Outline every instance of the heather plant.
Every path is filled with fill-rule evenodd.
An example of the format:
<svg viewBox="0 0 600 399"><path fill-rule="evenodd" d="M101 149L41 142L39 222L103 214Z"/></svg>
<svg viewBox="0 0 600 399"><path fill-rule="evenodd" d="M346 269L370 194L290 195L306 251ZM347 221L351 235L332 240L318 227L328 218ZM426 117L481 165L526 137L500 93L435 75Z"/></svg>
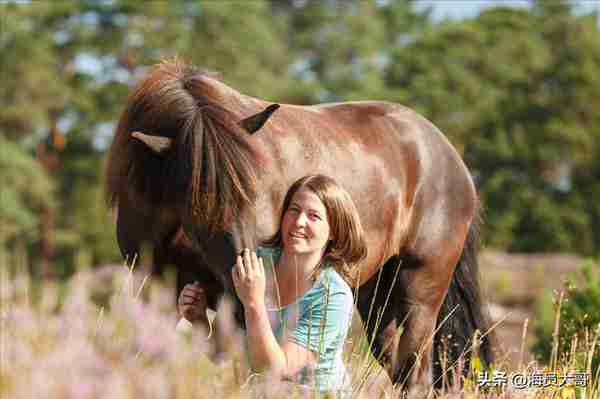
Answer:
<svg viewBox="0 0 600 399"><path fill-rule="evenodd" d="M1 346L0 369L0 398L16 398L146 398L261 397L290 399L307 396L308 392L288 383L277 382L268 376L247 375L242 364L246 356L232 319L221 318L217 327L222 341L227 341L226 354L217 362L210 360L209 355L214 349L205 330L195 329L185 334L175 332L177 319L173 309L173 287L168 287L124 266L108 266L94 269L83 267L67 281L33 281L21 262L0 249Z"/></svg>
<svg viewBox="0 0 600 399"><path fill-rule="evenodd" d="M207 367L210 363L203 354L207 352L205 340L197 335L184 340L175 333L173 316L162 310L166 308L165 299L160 290L153 290L147 303L139 300L130 271L125 268L114 278L114 293L110 299L110 311L95 305L90 297L97 279L92 271L83 271L76 274L66 285L62 303L58 302L59 284L52 282L40 283L38 299L33 300L27 275L23 273L12 275L7 267L2 267L1 291L2 305L2 366L0 374L0 396L13 398L62 397L73 398L190 397L180 394L181 390L195 392L203 381L216 377L224 381L228 378L226 373L219 373L217 367ZM195 373L196 384L179 381L191 372Z"/></svg>
<svg viewBox="0 0 600 399"><path fill-rule="evenodd" d="M210 360L209 356L214 349L206 332L199 328L184 334L175 331L176 317L173 311L173 288L125 266L113 266L94 269L83 267L67 282L47 281L33 281L23 264L14 254L8 255L0 248L0 398L72 398L76 399L109 398L284 398L288 399L314 397L309 390L265 376L245 374L243 362L246 357L240 335L231 319L223 318L215 330L227 344L226 354L217 361ZM539 391L535 389L518 389L510 385L488 388L479 386L478 374L484 370L477 367L477 347L464 355L471 357L471 373L466 377L452 370L456 365L449 365L444 390L437 392L430 387L422 387L416 397L460 398L506 398L571 397L599 398L598 376L588 388L577 390L570 386L553 391ZM362 331L360 320L354 319L345 355L352 376L353 398L384 398L383 381L386 377L368 349L370 344ZM577 344L577 353L593 354L598 337L598 332ZM560 357L545 370L572 370L570 360ZM523 366L522 373L544 370L542 365L532 364ZM387 391L395 396L400 396L400 390ZM506 369L498 363L496 370Z"/></svg>

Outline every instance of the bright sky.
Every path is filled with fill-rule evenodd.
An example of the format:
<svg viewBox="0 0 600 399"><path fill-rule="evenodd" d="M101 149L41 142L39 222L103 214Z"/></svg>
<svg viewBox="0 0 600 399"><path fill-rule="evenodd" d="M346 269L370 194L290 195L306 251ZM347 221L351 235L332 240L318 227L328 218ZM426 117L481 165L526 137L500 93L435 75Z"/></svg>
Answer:
<svg viewBox="0 0 600 399"><path fill-rule="evenodd" d="M529 0L416 0L416 8L422 8L433 7L433 16L435 20L438 20L447 18L456 19L474 17L483 9L498 6L527 7L531 4ZM576 0L574 2L580 12L585 13L596 11L600 13L600 0Z"/></svg>

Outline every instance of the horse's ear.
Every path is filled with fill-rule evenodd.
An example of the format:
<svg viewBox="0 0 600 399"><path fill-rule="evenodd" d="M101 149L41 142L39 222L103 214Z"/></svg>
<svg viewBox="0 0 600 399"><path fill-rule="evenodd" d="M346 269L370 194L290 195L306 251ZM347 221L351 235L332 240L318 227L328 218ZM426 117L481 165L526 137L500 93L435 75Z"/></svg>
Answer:
<svg viewBox="0 0 600 399"><path fill-rule="evenodd" d="M260 112L242 120L239 123L245 130L252 134L259 130L266 122L269 118L280 106L279 104L272 104Z"/></svg>
<svg viewBox="0 0 600 399"><path fill-rule="evenodd" d="M160 155L165 153L171 148L173 141L172 139L167 137L147 135L140 132L135 131L130 136L142 142L151 149L151 150Z"/></svg>
<svg viewBox="0 0 600 399"><path fill-rule="evenodd" d="M221 72L217 71L204 70L203 73L204 74L209 77L216 80L223 82L223 75Z"/></svg>

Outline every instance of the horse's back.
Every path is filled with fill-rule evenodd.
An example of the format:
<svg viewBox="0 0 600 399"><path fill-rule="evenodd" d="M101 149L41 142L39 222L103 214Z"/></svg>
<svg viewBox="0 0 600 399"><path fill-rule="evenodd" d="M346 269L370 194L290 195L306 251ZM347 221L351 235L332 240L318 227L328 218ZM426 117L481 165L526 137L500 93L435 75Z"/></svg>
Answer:
<svg viewBox="0 0 600 399"><path fill-rule="evenodd" d="M424 184L432 184L437 180L439 185L440 172L444 170L452 171L448 177L454 186L459 184L466 189L472 184L470 174L457 151L437 127L423 116L409 108L396 103L377 101L358 101L352 102L330 103L307 106L298 106L282 107L282 131L286 131L280 142L290 143L287 137L293 136L306 159L321 168L330 168L340 173L347 171L353 184L359 183L355 179L366 173L371 179L384 178L392 190L394 184L404 197L406 206L411 206L412 200L410 193Z"/></svg>
<svg viewBox="0 0 600 399"><path fill-rule="evenodd" d="M410 173L418 174L419 184L436 184L439 189L441 176L453 185L474 193L474 189L470 173L459 154L446 137L432 122L413 110L400 104L380 101L356 101L358 102L332 103L314 106L336 129L343 130L342 136L350 136L351 140L362 144L365 151L376 155L393 171L392 176L402 175L406 178L407 167L411 169ZM397 169L398 164L404 164Z"/></svg>
<svg viewBox="0 0 600 399"><path fill-rule="evenodd" d="M369 243L368 274L373 273L376 268L411 242L418 240L421 220L428 218L440 223L452 224L450 219L433 215L432 211L440 208L439 202L444 201L446 207L453 205L446 200L458 190L463 190L466 201L456 197L457 202L468 203L470 177L459 156L440 131L421 115L402 105L387 102L364 101L360 102L332 103L307 106L283 105L270 121L270 130L261 133L265 150L271 153L273 163L268 167L275 176L277 195L270 197L280 197L294 180L308 173L322 173L334 177L352 196L360 213ZM447 213L458 213L448 208Z"/></svg>

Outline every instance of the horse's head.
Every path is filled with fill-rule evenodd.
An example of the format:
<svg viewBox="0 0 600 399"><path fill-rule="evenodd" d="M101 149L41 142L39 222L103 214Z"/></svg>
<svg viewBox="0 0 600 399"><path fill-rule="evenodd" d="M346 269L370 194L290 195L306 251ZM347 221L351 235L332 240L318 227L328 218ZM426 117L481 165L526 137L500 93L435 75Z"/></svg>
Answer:
<svg viewBox="0 0 600 399"><path fill-rule="evenodd" d="M175 61L168 61L155 66L131 93L120 118L111 149L107 172L107 193L110 205L116 205L122 196L131 194L151 209L169 209L176 212L187 231L198 239L221 234L232 235L234 250L255 242L248 230L239 226L243 220L251 220L257 189L257 152L250 140L251 134L259 130L278 107L275 103L259 113L242 118L239 109L229 110L223 83L219 83L205 73L183 63Z"/></svg>

